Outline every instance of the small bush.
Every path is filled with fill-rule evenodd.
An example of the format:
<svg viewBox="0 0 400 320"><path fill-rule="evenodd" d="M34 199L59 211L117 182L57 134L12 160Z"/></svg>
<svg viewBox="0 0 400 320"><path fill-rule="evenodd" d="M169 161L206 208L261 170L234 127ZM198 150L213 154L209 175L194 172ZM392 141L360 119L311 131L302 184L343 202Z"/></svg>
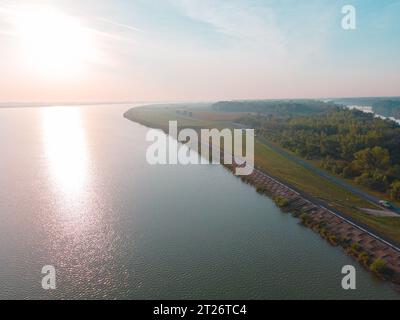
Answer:
<svg viewBox="0 0 400 320"><path fill-rule="evenodd" d="M276 204L281 208L284 208L289 206L290 202L288 199L280 197L274 197L273 199Z"/></svg>
<svg viewBox="0 0 400 320"><path fill-rule="evenodd" d="M372 271L376 273L381 274L385 272L386 270L386 263L383 259L379 258L378 258L371 264L370 268L371 270Z"/></svg>

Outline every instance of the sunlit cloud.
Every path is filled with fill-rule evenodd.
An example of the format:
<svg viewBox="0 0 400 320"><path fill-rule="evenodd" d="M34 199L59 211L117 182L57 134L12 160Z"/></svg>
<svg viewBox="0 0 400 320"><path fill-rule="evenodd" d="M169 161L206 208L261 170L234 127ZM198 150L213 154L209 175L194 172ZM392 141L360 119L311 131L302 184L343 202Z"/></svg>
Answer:
<svg viewBox="0 0 400 320"><path fill-rule="evenodd" d="M195 20L211 25L217 32L233 38L248 45L257 44L281 53L285 50L285 37L278 26L276 20L276 16L273 10L267 6L258 6L250 5L243 1L228 1L230 2L207 0L202 1L186 0L169 0L176 6L186 15Z"/></svg>

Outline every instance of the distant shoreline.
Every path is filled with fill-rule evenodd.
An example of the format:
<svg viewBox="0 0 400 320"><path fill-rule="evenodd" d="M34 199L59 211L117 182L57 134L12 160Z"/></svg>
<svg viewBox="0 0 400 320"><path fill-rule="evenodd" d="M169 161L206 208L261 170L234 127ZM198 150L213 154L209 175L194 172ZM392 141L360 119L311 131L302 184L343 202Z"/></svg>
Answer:
<svg viewBox="0 0 400 320"><path fill-rule="evenodd" d="M0 110L3 109L29 108L51 107L67 107L72 106L70 107L79 106L96 106L115 105L136 104L145 104L148 102L106 102L96 103L97 102L91 103L80 103L76 102L78 103L0 103ZM149 102L148 101L149 104L153 102Z"/></svg>
<svg viewBox="0 0 400 320"><path fill-rule="evenodd" d="M131 104L156 105L161 104L202 103L211 103L219 101L277 101L281 100L292 101L311 100L332 101L337 102L355 100L360 100L364 101L376 99L400 99L400 96L368 96L364 97L324 97L320 98L316 97L312 98L267 98L245 99L218 99L201 101L199 100L189 100L151 101L107 101L95 102L87 101L81 102L77 101L73 102L57 102L59 101L51 102L18 102L12 101L0 102L0 109L5 108L22 108L68 106L114 105L127 104Z"/></svg>

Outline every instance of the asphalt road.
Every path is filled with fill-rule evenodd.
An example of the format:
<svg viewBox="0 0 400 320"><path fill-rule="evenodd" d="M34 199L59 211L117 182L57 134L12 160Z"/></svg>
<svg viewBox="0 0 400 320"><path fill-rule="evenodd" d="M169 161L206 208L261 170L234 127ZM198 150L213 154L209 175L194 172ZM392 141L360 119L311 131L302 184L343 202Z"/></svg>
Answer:
<svg viewBox="0 0 400 320"><path fill-rule="evenodd" d="M339 178L338 178L315 166L297 157L292 155L281 148L280 148L268 142L265 138L259 137L257 139L274 151L288 159L320 176L325 179L326 179L335 184L340 186L350 192L369 202L373 203L381 208L379 201L383 200L368 193L363 191ZM400 208L397 207L390 210L400 215Z"/></svg>

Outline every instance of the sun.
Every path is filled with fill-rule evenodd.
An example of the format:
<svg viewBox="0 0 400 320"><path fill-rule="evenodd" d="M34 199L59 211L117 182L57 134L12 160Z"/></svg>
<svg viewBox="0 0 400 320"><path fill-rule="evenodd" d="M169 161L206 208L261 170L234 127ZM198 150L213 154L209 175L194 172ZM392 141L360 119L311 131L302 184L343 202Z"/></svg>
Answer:
<svg viewBox="0 0 400 320"><path fill-rule="evenodd" d="M95 49L94 42L89 29L76 17L69 15L50 7L38 6L20 8L16 12L14 18L15 31L21 46L21 52L25 61L31 69L42 75L48 75L66 77L71 76L75 76L82 73L95 54Z"/></svg>

